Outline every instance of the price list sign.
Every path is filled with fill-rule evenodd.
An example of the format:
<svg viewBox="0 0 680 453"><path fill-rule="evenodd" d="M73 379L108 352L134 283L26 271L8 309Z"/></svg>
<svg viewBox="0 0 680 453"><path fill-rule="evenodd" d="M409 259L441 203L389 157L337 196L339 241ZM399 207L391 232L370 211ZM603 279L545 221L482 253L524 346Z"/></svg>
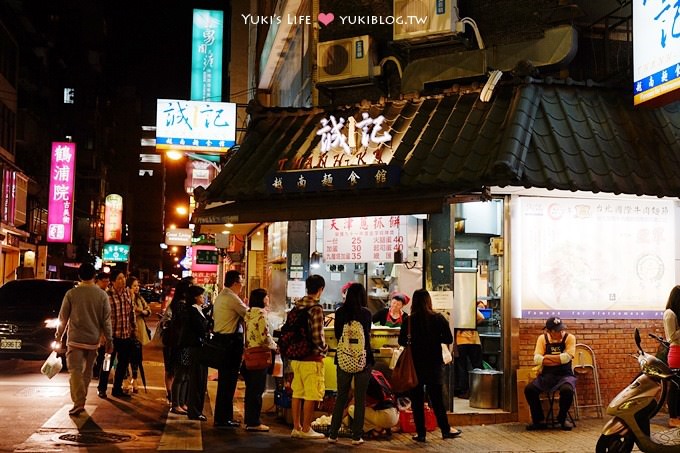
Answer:
<svg viewBox="0 0 680 453"><path fill-rule="evenodd" d="M323 258L325 263L356 263L393 261L394 251L407 248L407 216L374 216L372 217L329 219L324 220Z"/></svg>

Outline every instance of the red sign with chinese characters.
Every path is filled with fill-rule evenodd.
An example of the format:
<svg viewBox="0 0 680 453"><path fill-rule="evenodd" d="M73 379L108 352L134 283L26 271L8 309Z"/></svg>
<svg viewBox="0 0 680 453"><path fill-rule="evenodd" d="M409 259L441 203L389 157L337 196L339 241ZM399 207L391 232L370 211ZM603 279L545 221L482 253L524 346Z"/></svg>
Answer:
<svg viewBox="0 0 680 453"><path fill-rule="evenodd" d="M394 251L405 248L407 239L407 216L375 216L370 217L331 219L324 220L323 258L325 263L356 263L393 261Z"/></svg>

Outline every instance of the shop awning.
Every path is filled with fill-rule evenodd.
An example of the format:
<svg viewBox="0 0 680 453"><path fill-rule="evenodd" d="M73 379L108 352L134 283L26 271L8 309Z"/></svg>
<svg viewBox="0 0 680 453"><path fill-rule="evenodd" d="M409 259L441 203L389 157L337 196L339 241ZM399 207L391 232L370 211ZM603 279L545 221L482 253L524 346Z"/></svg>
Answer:
<svg viewBox="0 0 680 453"><path fill-rule="evenodd" d="M354 216L439 212L449 197L461 194L480 193L486 186L520 186L563 190L680 197L680 103L653 110L633 109L631 98L621 92L575 84L557 83L547 84L529 83L515 86L499 86L490 102L480 102L478 91L454 93L406 101L390 101L380 104L347 107L343 109L267 109L255 114L244 141L208 188L195 193L201 207L194 213L193 220L196 224L258 222ZM321 120L331 115L353 117L360 121L364 111L375 117L383 115L391 135L389 165L400 169L398 183L382 188L307 191L303 193L272 191L272 174L287 170L291 162L302 162L318 148L321 137L317 133Z"/></svg>

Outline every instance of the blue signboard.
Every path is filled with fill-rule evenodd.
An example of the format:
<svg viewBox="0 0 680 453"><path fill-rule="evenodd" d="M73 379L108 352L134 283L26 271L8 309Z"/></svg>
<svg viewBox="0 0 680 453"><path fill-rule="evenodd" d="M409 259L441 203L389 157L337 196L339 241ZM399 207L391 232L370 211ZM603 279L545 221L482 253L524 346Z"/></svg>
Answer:
<svg viewBox="0 0 680 453"><path fill-rule="evenodd" d="M192 51L191 100L210 101L221 101L223 40L223 31L224 15L223 11L204 10L194 9L193 14Z"/></svg>
<svg viewBox="0 0 680 453"><path fill-rule="evenodd" d="M398 186L401 168L397 165L374 165L376 166L326 168L276 172L267 179L269 191L273 193L299 193L359 189L375 189Z"/></svg>
<svg viewBox="0 0 680 453"><path fill-rule="evenodd" d="M159 99L157 103L156 132L156 148L161 149L175 149L204 152L225 152L235 144L236 130L236 104L232 103Z"/></svg>
<svg viewBox="0 0 680 453"><path fill-rule="evenodd" d="M642 104L662 97L671 100L675 98L675 94L669 95L680 88L680 2L633 0L633 88L635 105Z"/></svg>

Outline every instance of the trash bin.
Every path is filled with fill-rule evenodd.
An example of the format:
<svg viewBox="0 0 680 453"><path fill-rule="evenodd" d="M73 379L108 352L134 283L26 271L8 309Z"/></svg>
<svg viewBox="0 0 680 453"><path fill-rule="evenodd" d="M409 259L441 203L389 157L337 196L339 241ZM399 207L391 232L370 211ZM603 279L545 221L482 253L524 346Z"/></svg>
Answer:
<svg viewBox="0 0 680 453"><path fill-rule="evenodd" d="M471 408L492 409L499 408L500 384L503 373L501 371L493 370L474 369L469 372L469 377L470 393L469 404Z"/></svg>

